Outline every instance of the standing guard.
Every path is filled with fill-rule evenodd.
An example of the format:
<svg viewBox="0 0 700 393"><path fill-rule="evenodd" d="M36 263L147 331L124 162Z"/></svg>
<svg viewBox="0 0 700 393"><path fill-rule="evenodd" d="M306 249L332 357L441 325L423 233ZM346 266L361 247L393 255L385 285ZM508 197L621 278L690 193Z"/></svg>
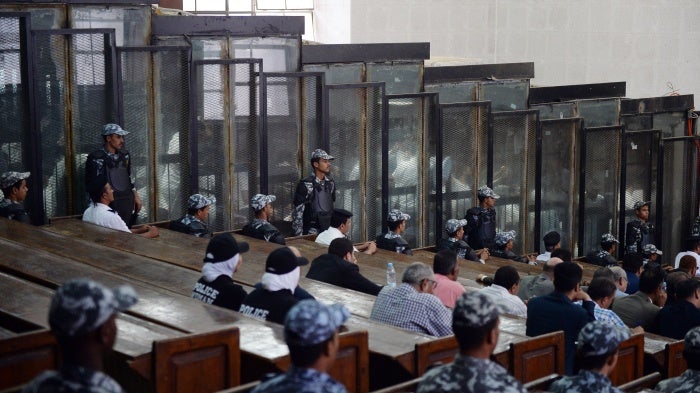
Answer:
<svg viewBox="0 0 700 393"><path fill-rule="evenodd" d="M317 234L329 228L335 200L335 182L330 176L331 161L335 158L321 149L315 149L311 157L311 164L314 170L314 174L300 180L295 191L292 227L295 235L310 234Z"/></svg>
<svg viewBox="0 0 700 393"><path fill-rule="evenodd" d="M648 223L651 201L639 201L634 204L635 214L637 218L627 223L625 235L625 251L630 253L635 252L642 253L646 244L654 244L654 235L655 229L653 224Z"/></svg>
<svg viewBox="0 0 700 393"><path fill-rule="evenodd" d="M478 191L479 206L469 209L465 216L467 223L465 227L465 239L472 249L477 250L487 248L493 250L496 233L496 212L494 208L496 201L500 196L495 193L491 188L483 185Z"/></svg>

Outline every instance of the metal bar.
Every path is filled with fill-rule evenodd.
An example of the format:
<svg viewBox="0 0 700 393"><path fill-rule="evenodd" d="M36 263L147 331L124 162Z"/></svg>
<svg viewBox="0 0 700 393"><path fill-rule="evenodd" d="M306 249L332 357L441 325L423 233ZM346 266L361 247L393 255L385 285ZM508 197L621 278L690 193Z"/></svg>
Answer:
<svg viewBox="0 0 700 393"><path fill-rule="evenodd" d="M443 225L442 192L442 175L443 169L442 165L443 155L443 144L442 121L442 110L439 101L439 94L436 94L434 98L435 109L433 113L434 118L433 121L434 128L437 134L436 137L436 171L435 175L436 183L436 195L435 204L436 214L434 231L435 235L435 244L436 246L441 236Z"/></svg>
<svg viewBox="0 0 700 393"><path fill-rule="evenodd" d="M259 127L259 145L260 167L260 193L267 195L269 191L268 186L268 158L269 154L268 143L268 127L267 108L268 104L267 99L267 74L262 71L262 64L261 62L260 76L260 117L261 119ZM252 100L256 99L253 95Z"/></svg>
<svg viewBox="0 0 700 393"><path fill-rule="evenodd" d="M326 86L329 90L334 89L342 89L363 88L368 88L372 87L377 88L384 86L384 82L360 82L362 83L340 84L327 84Z"/></svg>
<svg viewBox="0 0 700 393"><path fill-rule="evenodd" d="M32 31L33 34L38 35L65 35L88 34L107 34L114 33L115 29L111 28L88 28L86 29L37 29Z"/></svg>
<svg viewBox="0 0 700 393"><path fill-rule="evenodd" d="M472 102L468 102L450 103L440 104L441 108L465 107L478 106L485 106L483 105L489 104L490 106L490 101L470 101Z"/></svg>
<svg viewBox="0 0 700 393"><path fill-rule="evenodd" d="M382 151L381 161L382 185L381 199L382 201L382 219L381 224L382 228L388 219L389 199L388 192L389 194L389 162L388 158L389 146L389 138L388 125L389 111L388 96L383 95L382 100L382 133L381 137L382 143L381 147Z"/></svg>
<svg viewBox="0 0 700 393"><path fill-rule="evenodd" d="M665 111L688 111L694 107L694 95L690 94L688 95L670 96L635 99L622 99L620 103L620 114L636 114Z"/></svg>
<svg viewBox="0 0 700 393"><path fill-rule="evenodd" d="M626 203L627 165L627 159L626 148L628 135L624 133L624 129L623 127L622 138L621 161L623 164L621 167L619 195L619 206L618 239L620 240L620 244L624 244L624 247L617 247L617 253L619 258L623 257L625 253L627 245L625 239L626 226L625 228Z"/></svg>
<svg viewBox="0 0 700 393"><path fill-rule="evenodd" d="M535 216L533 232L534 234L534 250L540 253L540 239L542 238L540 221L541 219L541 196L542 178L541 180L543 159L542 158L542 123L538 122L536 133L536 148L535 171Z"/></svg>
<svg viewBox="0 0 700 393"><path fill-rule="evenodd" d="M585 119L582 123L582 142L580 151L579 174L579 207L578 218L579 216L578 225L578 249L579 255L585 255L586 250L583 250L584 241L585 223L583 219L585 213L586 171L586 145L588 133L585 128Z"/></svg>
<svg viewBox="0 0 700 393"><path fill-rule="evenodd" d="M189 76L189 120L190 138L189 150L190 172L190 194L197 193L199 172L198 168L199 164L198 149L198 123L197 119L198 115L198 99L200 92L200 87L197 81L197 76L201 69L197 61L192 61Z"/></svg>
<svg viewBox="0 0 700 393"><path fill-rule="evenodd" d="M188 51L192 48L188 46L176 46L137 46L121 47L117 47L117 51L120 53L123 52L149 52L172 51Z"/></svg>
<svg viewBox="0 0 700 393"><path fill-rule="evenodd" d="M140 5L144 4L144 0L12 0L12 3L19 4L45 4L88 5L103 5L107 6L112 5ZM161 0L148 0L148 4L158 4Z"/></svg>
<svg viewBox="0 0 700 393"><path fill-rule="evenodd" d="M104 36L105 58L106 67L105 72L106 85L111 85L112 89L111 102L108 101L107 105L112 107L112 115L118 124L124 124L124 120L122 94L121 65L121 60L117 54L116 47L116 40L114 30L109 34Z"/></svg>
<svg viewBox="0 0 700 393"><path fill-rule="evenodd" d="M305 30L305 16L204 16L200 15L194 16L165 16L153 15L151 22L152 36L193 35L213 35L218 34L238 36L252 36L257 37L295 35L301 36Z"/></svg>
<svg viewBox="0 0 700 393"><path fill-rule="evenodd" d="M361 44L335 44L313 45L302 45L301 60L302 65L311 64L336 63L367 62L382 62L400 60L425 60L430 58L430 42L419 42L415 43L383 43Z"/></svg>
<svg viewBox="0 0 700 393"><path fill-rule="evenodd" d="M549 103L555 103L585 99L612 98L618 98L626 96L626 82L621 82L599 83L542 87L530 87L529 101L530 105Z"/></svg>
<svg viewBox="0 0 700 393"><path fill-rule="evenodd" d="M526 79L530 79L534 78L534 62L524 62L522 63L513 63L491 64L454 66L432 67L426 67L424 71L424 83L459 81L480 80Z"/></svg>

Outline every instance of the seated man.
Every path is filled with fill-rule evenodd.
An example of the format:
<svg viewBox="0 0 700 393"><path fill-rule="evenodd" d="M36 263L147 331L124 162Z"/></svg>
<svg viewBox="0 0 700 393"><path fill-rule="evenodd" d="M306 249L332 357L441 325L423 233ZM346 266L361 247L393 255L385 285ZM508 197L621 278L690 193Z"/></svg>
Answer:
<svg viewBox="0 0 700 393"><path fill-rule="evenodd" d="M408 214L402 213L400 210L394 209L389 212L387 223L388 230L389 231L377 237L376 242L376 246L379 248L408 255L412 255L412 252L407 241L401 236L405 231L406 227L406 220L411 218Z"/></svg>
<svg viewBox="0 0 700 393"><path fill-rule="evenodd" d="M551 294L531 299L528 304L526 327L526 335L532 337L561 330L565 333L565 361L566 375L573 375L574 357L576 346L575 341L580 331L587 323L595 320L594 310L595 304L587 293L581 290L580 282L582 278L582 270L579 265L571 262L563 262L556 265L554 269L554 284L555 290ZM582 300L582 306L577 305L572 302Z"/></svg>
<svg viewBox="0 0 700 393"><path fill-rule="evenodd" d="M579 370L576 376L567 376L553 383L548 390L555 393L599 392L614 393L623 393L618 388L614 387L608 377L614 369L618 360L618 350L620 343L629 339L630 335L628 329L620 328L603 321L593 321L584 326L578 335L576 355Z"/></svg>
<svg viewBox="0 0 700 393"><path fill-rule="evenodd" d="M657 317L658 329L658 334L679 340L683 338L690 329L700 325L700 282L694 279L687 279L676 284L676 293L677 301L671 304L665 305L659 312Z"/></svg>
<svg viewBox="0 0 700 393"><path fill-rule="evenodd" d="M540 263L548 261L551 257L551 252L561 247L561 237L559 233L555 231L550 231L543 236L543 241L545 248L545 252L541 254L536 257L536 262Z"/></svg>
<svg viewBox="0 0 700 393"><path fill-rule="evenodd" d="M679 262L678 269L686 272L692 277L696 277L698 269L696 259L690 255L686 255L681 258Z"/></svg>
<svg viewBox="0 0 700 393"><path fill-rule="evenodd" d="M600 250L594 251L588 254L586 257L587 262L606 267L612 265L618 265L618 261L611 255L615 253L616 247L619 242L611 233L606 233L601 236Z"/></svg>
<svg viewBox="0 0 700 393"><path fill-rule="evenodd" d="M352 242L345 238L337 238L332 241L328 249L328 253L320 256L313 260L307 273L306 277L331 284L365 293L376 296L383 287L374 283L360 274L359 269L354 254Z"/></svg>
<svg viewBox="0 0 700 393"><path fill-rule="evenodd" d="M401 284L395 287L385 286L379 294L371 311L370 319L421 333L437 336L446 336L452 334L450 312L433 293L434 288L436 284L435 277L430 267L420 262L414 262L405 269Z"/></svg>
<svg viewBox="0 0 700 393"><path fill-rule="evenodd" d="M30 172L5 172L0 177L0 188L3 192L4 198L0 203L0 216L27 224L31 224L31 220L23 205L23 201L25 200L28 190L26 179L30 176Z"/></svg>
<svg viewBox="0 0 700 393"><path fill-rule="evenodd" d="M628 283L625 292L628 294L633 294L639 290L640 276L644 269L643 256L639 253L627 253L623 258L622 267L626 273Z"/></svg>
<svg viewBox="0 0 700 393"><path fill-rule="evenodd" d="M619 327L627 329L626 325L614 311L610 310L611 305L615 299L615 294L616 288L615 284L610 278L604 277L595 277L591 282L588 288L588 293L595 304L594 312L596 320L606 322ZM644 331L642 327L637 327L631 330L634 333L643 333Z"/></svg>
<svg viewBox="0 0 700 393"><path fill-rule="evenodd" d="M255 218L253 221L245 225L242 229L241 234L274 243L285 245L285 241L284 237L275 226L272 225L268 220L271 216L273 212L273 208L271 204L277 198L273 195L256 194L251 199L250 205L254 212Z"/></svg>
<svg viewBox="0 0 700 393"><path fill-rule="evenodd" d="M674 263L674 267L677 268L679 267L679 264L682 257L687 255L692 257L695 259L697 268L700 270L700 238L691 237L691 238L687 240L687 251L680 252L676 255ZM698 275L698 272L695 273Z"/></svg>
<svg viewBox="0 0 700 393"><path fill-rule="evenodd" d="M612 309L625 323L628 327L633 328L639 326L643 326L644 330L653 333L657 331L656 324L656 318L660 308L665 304L666 294L663 288L663 282L664 278L661 272L654 270L645 270L642 274L640 278L639 290L635 293L628 296L616 299L613 305Z"/></svg>
<svg viewBox="0 0 700 393"><path fill-rule="evenodd" d="M261 382L251 393L279 392L323 392L346 393L345 387L327 374L334 362L339 346L338 332L340 328L350 316L349 311L344 306L337 304L326 306L314 300L303 300L291 308L284 321L284 337L288 347L292 365L283 373Z"/></svg>
<svg viewBox="0 0 700 393"><path fill-rule="evenodd" d="M316 237L315 242L324 245L330 245L333 240L339 238L346 238L351 226L352 213L344 209L334 208L333 211L328 229L322 232ZM359 251L369 255L376 253L376 245L374 241L368 241L354 248L355 251Z"/></svg>
<svg viewBox="0 0 700 393"><path fill-rule="evenodd" d="M497 306L501 313L513 314L522 317L527 317L527 308L521 299L517 295L519 288L520 278L516 269L512 266L502 266L495 272L493 284L491 286L481 289L480 292L488 296Z"/></svg>
<svg viewBox="0 0 700 393"><path fill-rule="evenodd" d="M157 237L159 233L158 228L154 226L144 225L130 230L121 218L116 211L110 208L109 205L114 199L114 191L109 183L105 180L98 178L98 181L92 183L89 192L90 198L92 202L88 208L84 211L82 220L86 222L121 231L134 233L149 238Z"/></svg>
<svg viewBox="0 0 700 393"><path fill-rule="evenodd" d="M496 234L494 239L495 247L492 253L493 256L506 259L510 259L518 262L535 264L535 255L520 256L516 255L512 250L514 246L513 242L516 235L515 231L504 231Z"/></svg>
<svg viewBox="0 0 700 393"><path fill-rule="evenodd" d="M449 249L454 251L459 258L477 261L483 264L488 259L489 253L488 249L479 250L478 256L475 251L463 240L464 234L464 227L467 223L467 220L449 219L446 224L445 227L448 237L447 239L441 238L437 246L437 251Z"/></svg>
<svg viewBox="0 0 700 393"><path fill-rule="evenodd" d="M265 272L262 277L262 286L251 291L243 300L239 312L255 318L282 324L287 313L299 300L294 294L297 287L301 271L300 266L308 264L308 260L298 255L298 250L292 247L281 247L271 252L266 259Z"/></svg>
<svg viewBox="0 0 700 393"><path fill-rule="evenodd" d="M247 294L243 287L233 282L232 276L239 268L243 261L242 254L250 249L247 242L237 242L230 233L223 233L212 238L207 246L202 269L202 276L195 285L192 291L191 297L207 303L238 311L244 298Z"/></svg>
<svg viewBox="0 0 700 393"><path fill-rule="evenodd" d="M192 194L188 200L188 209L186 214L181 218L171 222L169 229L183 233L205 238L211 238L213 233L208 230L208 225L206 221L210 211L210 206L216 203L216 197L208 198L200 194Z"/></svg>
<svg viewBox="0 0 700 393"><path fill-rule="evenodd" d="M691 278L692 276L688 275L685 271L672 271L666 275L666 290L667 298L664 307L666 307L678 301L677 292L677 288L679 283L686 280Z"/></svg>
<svg viewBox="0 0 700 393"><path fill-rule="evenodd" d="M554 291L553 276L554 278L554 267L558 264L564 261L558 257L554 257L543 264L543 272L536 276L532 275L526 276L521 280L517 296L521 298L523 301L527 301L535 297L540 296L547 295Z"/></svg>
<svg viewBox="0 0 700 393"><path fill-rule="evenodd" d="M650 262L657 262L657 261L662 254L663 256L663 252L657 248L654 244L647 244L643 247L644 263L646 264Z"/></svg>
<svg viewBox="0 0 700 393"><path fill-rule="evenodd" d="M84 279L76 279L65 282L58 289L53 297L49 311L49 324L59 346L62 359L62 363L59 371L45 371L28 384L23 391L31 393L38 392L93 392L119 393L123 390L114 379L103 373L105 355L111 352L116 340L117 331L116 318L118 313L126 310L139 301L132 287L124 286L111 290L98 283Z"/></svg>
<svg viewBox="0 0 700 393"><path fill-rule="evenodd" d="M499 313L496 307L489 298L478 291L463 294L457 301L453 314L452 328L459 347L459 352L452 363L443 366L432 368L425 373L417 389L417 393L445 393L460 392L470 393L493 392L527 392L525 388L499 364L491 360L490 358L498 342L499 332Z"/></svg>
<svg viewBox="0 0 700 393"><path fill-rule="evenodd" d="M628 281L627 274L623 268L619 266L611 266L609 268L613 274L614 278L613 277L616 288L615 297L623 297L629 295L625 292L628 285Z"/></svg>
<svg viewBox="0 0 700 393"><path fill-rule="evenodd" d="M434 257L433 271L435 275L436 284L433 292L447 308L454 308L456 301L465 291L465 287L456 280L459 275L459 266L457 262L457 254L453 251L448 249L437 252Z"/></svg>
<svg viewBox="0 0 700 393"><path fill-rule="evenodd" d="M683 357L687 363L688 369L683 372L680 376L664 380L658 383L654 390L666 393L689 393L697 391L697 387L700 386L700 326L692 328L685 336L684 341Z"/></svg>

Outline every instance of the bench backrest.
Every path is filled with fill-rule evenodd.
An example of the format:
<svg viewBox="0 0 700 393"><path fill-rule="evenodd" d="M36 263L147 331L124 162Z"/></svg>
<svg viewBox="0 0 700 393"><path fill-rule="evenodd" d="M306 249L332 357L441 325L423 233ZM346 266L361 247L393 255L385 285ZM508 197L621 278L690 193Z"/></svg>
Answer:
<svg viewBox="0 0 700 393"><path fill-rule="evenodd" d="M511 344L511 360L510 358L511 372L515 378L524 383L538 379L554 373L559 374L564 374L565 370L565 348L564 335L563 330L538 336L528 340Z"/></svg>
<svg viewBox="0 0 700 393"><path fill-rule="evenodd" d="M615 387L637 379L644 375L644 335L638 333L620 344L619 348L617 365L609 377Z"/></svg>
<svg viewBox="0 0 700 393"><path fill-rule="evenodd" d="M626 383L617 387L624 392L632 393L642 391L646 389L653 389L662 379L662 375L658 372L654 372L654 373L647 375Z"/></svg>
<svg viewBox="0 0 700 393"><path fill-rule="evenodd" d="M454 336L446 336L422 343L416 344L415 348L416 376L422 376L429 366L439 363L445 364L452 362L459 351L458 344Z"/></svg>
<svg viewBox="0 0 700 393"><path fill-rule="evenodd" d="M0 390L6 389L27 383L43 371L57 369L60 357L58 345L53 334L48 329L39 331L19 334L13 337L0 340Z"/></svg>
<svg viewBox="0 0 700 393"><path fill-rule="evenodd" d="M666 378L671 378L676 377L683 373L687 368L687 363L683 357L684 341L682 340L676 342L667 344L664 352L665 364L666 368L665 370Z"/></svg>
<svg viewBox="0 0 700 393"><path fill-rule="evenodd" d="M405 382L387 387L379 390L376 390L372 393L413 393L417 391L418 386L423 378L417 378Z"/></svg>
<svg viewBox="0 0 700 393"><path fill-rule="evenodd" d="M329 371L329 375L344 385L349 392L365 393L369 391L369 364L368 331L343 332L339 337L339 348L334 362L332 367Z"/></svg>

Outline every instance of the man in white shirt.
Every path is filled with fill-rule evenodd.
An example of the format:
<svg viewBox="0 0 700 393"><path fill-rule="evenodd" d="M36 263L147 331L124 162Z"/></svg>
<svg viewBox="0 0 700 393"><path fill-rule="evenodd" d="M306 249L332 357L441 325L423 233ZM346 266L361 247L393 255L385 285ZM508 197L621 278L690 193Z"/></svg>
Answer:
<svg viewBox="0 0 700 393"><path fill-rule="evenodd" d="M700 239L691 237L688 241L688 251L681 252L676 255L674 265L678 270L680 261L683 256L689 255L695 258L698 267L698 271L696 272L696 276L700 276Z"/></svg>
<svg viewBox="0 0 700 393"><path fill-rule="evenodd" d="M535 258L538 263L544 263L548 261L551 257L551 252L556 249L560 248L560 244L561 238L559 233L555 231L550 231L543 236L543 241L546 251Z"/></svg>
<svg viewBox="0 0 700 393"><path fill-rule="evenodd" d="M520 278L516 269L512 266L503 266L496 271L493 284L489 287L481 289L480 292L488 296L497 306L500 312L512 314L523 317L527 317L527 308L523 301L516 295L519 289Z"/></svg>
<svg viewBox="0 0 700 393"><path fill-rule="evenodd" d="M125 232L129 232L141 235L148 238L158 237L158 227L145 225L134 229L130 229L115 210L111 209L108 205L114 200L114 191L109 183L103 179L99 179L90 185L89 195L92 202L83 214L83 221L109 228Z"/></svg>
<svg viewBox="0 0 700 393"><path fill-rule="evenodd" d="M338 238L346 238L346 234L350 231L352 213L344 209L334 207L329 228L319 234L316 238L316 243L324 245L329 245L334 240ZM355 247L355 251L359 251L371 255L376 252L376 243L373 241L369 241Z"/></svg>

